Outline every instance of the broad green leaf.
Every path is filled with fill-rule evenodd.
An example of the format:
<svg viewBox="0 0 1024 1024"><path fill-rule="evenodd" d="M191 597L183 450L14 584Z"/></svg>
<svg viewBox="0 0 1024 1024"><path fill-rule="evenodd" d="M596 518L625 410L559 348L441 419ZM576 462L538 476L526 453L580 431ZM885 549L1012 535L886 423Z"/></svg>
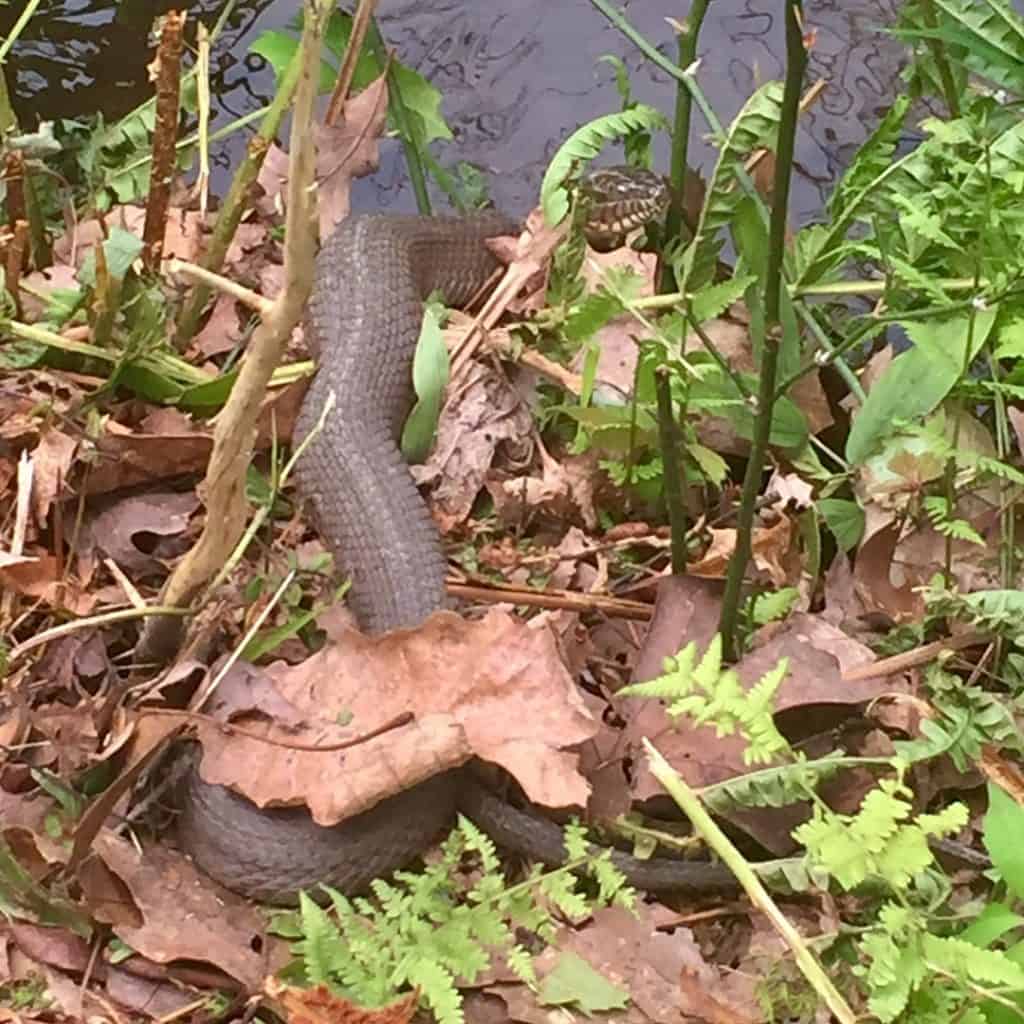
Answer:
<svg viewBox="0 0 1024 1024"><path fill-rule="evenodd" d="M421 463L427 458L435 436L449 375L449 361L441 327L441 307L436 304L429 304L426 309L413 364L413 383L417 401L406 422L401 439L401 448L406 461L413 464Z"/></svg>
<svg viewBox="0 0 1024 1024"><path fill-rule="evenodd" d="M394 77L407 111L411 115L413 122L414 141L423 147L435 140L450 140L454 137L441 112L442 94L429 81L417 72L401 64L393 65Z"/></svg>
<svg viewBox="0 0 1024 1024"><path fill-rule="evenodd" d="M987 788L989 807L984 819L983 841L996 869L1011 892L1019 899L1024 896L1024 814L1024 808L999 786L990 782Z"/></svg>
<svg viewBox="0 0 1024 1024"><path fill-rule="evenodd" d="M181 409L200 415L211 415L224 405L232 389L239 371L235 369L208 382L188 388L178 398L177 404Z"/></svg>
<svg viewBox="0 0 1024 1024"><path fill-rule="evenodd" d="M118 226L113 226L110 230L108 238L102 243L108 273L112 278L121 279L126 275L132 264L141 254L143 243L139 237ZM91 249L86 256L78 275L80 281L90 286L96 286L96 272L95 251Z"/></svg>
<svg viewBox="0 0 1024 1024"><path fill-rule="evenodd" d="M1024 918L1003 903L990 903L984 906L980 913L957 937L983 948L987 948L1009 931L1020 928L1024 923Z"/></svg>
<svg viewBox="0 0 1024 1024"><path fill-rule="evenodd" d="M748 440L753 438L754 418L749 406L731 380L715 368L701 379L692 381L690 388L690 399L693 406L702 405L715 410L716 414L728 419L739 435ZM769 441L773 446L789 449L800 448L810 436L807 422L801 410L788 398L783 397L774 404ZM755 393L757 389L756 377L744 375L747 387Z"/></svg>
<svg viewBox="0 0 1024 1024"><path fill-rule="evenodd" d="M748 269L756 276L756 280L747 291L747 305L750 316L750 333L755 365L760 366L762 361L766 326L765 319L765 278L767 267L765 255L769 247L768 226L761 214L761 208L751 197L745 197L738 205L732 228L733 237L741 257L738 267L740 271ZM778 365L778 379L788 379L799 371L801 363L801 338L793 304L784 280L780 283L779 312L782 334Z"/></svg>
<svg viewBox="0 0 1024 1024"><path fill-rule="evenodd" d="M692 292L713 279L725 238L724 233L733 221L738 205L746 193L740 188L744 159L757 148L775 148L783 88L780 82L769 82L754 93L731 124L711 177L706 184L705 201L692 239L673 262L675 275L681 289Z"/></svg>
<svg viewBox="0 0 1024 1024"><path fill-rule="evenodd" d="M270 65L279 84L298 48L299 42L296 37L278 29L264 31L253 41L249 48L252 53L265 59ZM318 89L320 93L330 92L337 77L336 70L328 61L321 59Z"/></svg>
<svg viewBox="0 0 1024 1024"><path fill-rule="evenodd" d="M847 441L846 459L859 466L892 430L895 423L915 420L932 412L949 393L986 340L995 320L997 310L989 309L976 313L973 333L969 328L969 317L963 316L942 320L907 322L903 325L915 346L898 356L872 388L855 419ZM969 340L971 344L971 352L965 353Z"/></svg>
<svg viewBox="0 0 1024 1024"><path fill-rule="evenodd" d="M834 536L841 550L850 551L858 544L863 534L865 523L865 513L857 502L843 499L825 498L816 502L816 507L824 519L827 526Z"/></svg>
<svg viewBox="0 0 1024 1024"><path fill-rule="evenodd" d="M425 77L401 63L393 63L392 68L395 82L407 111L411 117L411 133L417 146L422 147L437 139L450 140L452 134L440 111L442 95ZM287 31L273 30L262 33L250 47L251 51L265 58L272 66L278 79L284 74L298 47L297 33L301 27L301 21L295 18ZM336 11L331 17L325 39L327 50L339 61L347 48L351 30L351 17ZM353 80L353 88L358 91L364 88L379 75L383 55L374 53L371 45L367 41L358 59ZM337 77L337 67L327 60L321 60L319 90L328 93L333 87ZM394 130L398 129L389 112L389 126Z"/></svg>
<svg viewBox="0 0 1024 1024"><path fill-rule="evenodd" d="M577 1007L588 1016L601 1012L624 1010L630 1001L627 993L614 985L577 954L562 952L554 967L540 983L537 994L541 1004L561 1006L572 1005Z"/></svg>

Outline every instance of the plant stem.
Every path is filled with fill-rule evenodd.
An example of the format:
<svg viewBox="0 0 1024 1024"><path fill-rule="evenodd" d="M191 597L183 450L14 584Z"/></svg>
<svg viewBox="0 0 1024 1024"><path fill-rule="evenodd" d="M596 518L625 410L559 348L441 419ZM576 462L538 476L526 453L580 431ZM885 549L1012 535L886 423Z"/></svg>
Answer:
<svg viewBox="0 0 1024 1024"><path fill-rule="evenodd" d="M942 43L936 38L927 38L925 42L937 69L942 89L943 96L951 117L955 119L961 117L961 111L959 95L950 64L946 57ZM932 0L921 0L920 7L923 22L928 29L938 29L938 22Z"/></svg>
<svg viewBox="0 0 1024 1024"><path fill-rule="evenodd" d="M753 903L769 920L775 930L793 952L795 961L809 983L838 1020L845 1024L854 1024L856 1017L800 934L783 914L743 856L715 823L695 793L646 738L643 742L652 773L690 820L694 828L733 873Z"/></svg>
<svg viewBox="0 0 1024 1024"><path fill-rule="evenodd" d="M375 18L371 20L368 36L371 46L375 52L378 65L382 70L386 66L390 108L401 138L411 185L416 199L418 211L426 216L432 212L427 188L423 161L419 150L417 133L414 129L412 117L404 101L394 62L387 60L386 45Z"/></svg>
<svg viewBox="0 0 1024 1024"><path fill-rule="evenodd" d="M257 420L269 380L281 357L295 325L299 324L313 280L315 249L315 155L312 136L324 30L334 5L330 0L305 0L302 36L296 59L299 65L290 132L283 286L271 309L253 333L229 399L217 419L205 480L204 501L208 512L200 537L172 572L163 589L161 604L188 606L225 561L244 530L247 512L244 480L253 456ZM137 659L166 661L180 645L182 628L150 620L135 649Z"/></svg>
<svg viewBox="0 0 1024 1024"><path fill-rule="evenodd" d="M203 269L217 274L222 267L233 238L248 204L250 191L262 167L265 156L279 129L292 98L301 69L300 54L297 50L280 82L278 90L272 102L267 108L261 125L247 146L246 156L236 172L219 214L201 263ZM175 347L181 352L195 334L211 294L210 286L197 283L179 316L175 336Z"/></svg>
<svg viewBox="0 0 1024 1024"><path fill-rule="evenodd" d="M683 81L677 81L670 173L672 188L672 198L666 218L665 243L669 244L681 235L686 179L688 164L688 147L692 116L693 96ZM686 20L680 27L678 39L678 68L685 73L696 59L699 34L710 0L693 0ZM662 293L676 291L676 283L671 264L667 261L661 261L658 291Z"/></svg>
<svg viewBox="0 0 1024 1024"><path fill-rule="evenodd" d="M721 145L724 139L722 127L706 99L700 91L688 70L681 69L664 56L641 34L629 23L622 12L617 10L606 0L589 0L606 17L609 22L637 47L646 57L662 70L687 88L700 109L712 131L712 141L717 145Z"/></svg>
<svg viewBox="0 0 1024 1024"><path fill-rule="evenodd" d="M677 429L672 407L670 367L662 364L655 374L660 442L663 464L663 486L671 533L671 569L674 576L685 573L687 561L686 542L686 513L683 501L682 475L684 471L679 458Z"/></svg>
<svg viewBox="0 0 1024 1024"><path fill-rule="evenodd" d="M787 70L779 125L775 184L769 229L769 238L765 284L765 343L761 361L758 402L751 450L745 474L737 523L736 545L727 576L720 621L724 655L729 661L737 657L737 627L742 585L752 549L752 536L756 502L768 446L775 399L779 348L781 339L780 304L788 204L801 91L806 61L802 30L802 0L786 0L785 23Z"/></svg>
<svg viewBox="0 0 1024 1024"><path fill-rule="evenodd" d="M0 66L4 63L11 49L39 6L40 0L28 0L10 32L0 44Z"/></svg>

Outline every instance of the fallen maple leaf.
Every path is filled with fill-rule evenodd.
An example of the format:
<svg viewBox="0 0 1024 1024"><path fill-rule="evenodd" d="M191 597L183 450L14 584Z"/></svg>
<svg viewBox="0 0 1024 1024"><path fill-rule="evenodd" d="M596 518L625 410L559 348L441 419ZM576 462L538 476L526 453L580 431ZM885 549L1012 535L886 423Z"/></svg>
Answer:
<svg viewBox="0 0 1024 1024"><path fill-rule="evenodd" d="M352 630L299 665L276 664L265 670L246 668L247 682L234 694L218 690L209 709L222 718L246 717L245 730L262 732L292 746L336 744L374 729L404 713L413 712L415 721L345 751L316 752L266 744L250 736L226 735L216 724L200 724L199 735L205 750L200 774L206 781L232 787L260 806L308 805L317 823L330 826L426 779L477 757L501 766L519 781L531 801L551 807L586 806L589 787L577 769L577 755L569 749L591 737L596 728L562 663L555 641L548 630L535 628L502 611L492 610L485 618L471 623L450 612L437 612L418 628L370 638ZM290 727L267 724L268 712Z"/></svg>

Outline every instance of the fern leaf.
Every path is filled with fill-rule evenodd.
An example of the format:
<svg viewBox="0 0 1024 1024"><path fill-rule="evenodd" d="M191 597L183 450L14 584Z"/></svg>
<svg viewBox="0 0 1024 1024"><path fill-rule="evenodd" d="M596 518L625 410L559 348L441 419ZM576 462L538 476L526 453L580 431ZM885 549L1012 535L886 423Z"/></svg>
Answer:
<svg viewBox="0 0 1024 1024"><path fill-rule="evenodd" d="M436 962L428 959L421 959L414 964L409 976L409 981L419 989L423 1000L433 1012L439 1024L462 1024L464 1018L462 1010L462 1001L457 989L451 972Z"/></svg>
<svg viewBox="0 0 1024 1024"><path fill-rule="evenodd" d="M506 964L518 978L531 988L535 988L537 984L537 977L534 969L532 957L521 945L515 944L506 951Z"/></svg>
<svg viewBox="0 0 1024 1024"><path fill-rule="evenodd" d="M607 142L636 131L669 130L664 114L652 107L640 104L628 110L600 117L581 127L564 142L549 164L541 184L540 199L546 222L553 227L561 222L569 212L570 202L566 183L571 177L576 166L594 158Z"/></svg>
<svg viewBox="0 0 1024 1024"><path fill-rule="evenodd" d="M937 0L936 6L946 15L950 23L947 32L940 35L945 41L964 46L964 64L972 71L1001 87L1017 93L1024 93L1024 20L1003 0L988 0L984 4L974 0Z"/></svg>
<svg viewBox="0 0 1024 1024"><path fill-rule="evenodd" d="M744 194L738 186L744 158L758 148L774 149L781 109L782 87L781 82L769 82L755 92L731 124L713 173L706 187L706 198L692 239L675 261L675 274L681 290L693 292L712 280L724 242L724 231L733 220Z"/></svg>
<svg viewBox="0 0 1024 1024"><path fill-rule="evenodd" d="M310 985L328 984L332 976L332 966L339 951L338 932L324 910L304 893L300 893L300 917L302 925L303 937L298 944L298 949L303 958L306 977Z"/></svg>

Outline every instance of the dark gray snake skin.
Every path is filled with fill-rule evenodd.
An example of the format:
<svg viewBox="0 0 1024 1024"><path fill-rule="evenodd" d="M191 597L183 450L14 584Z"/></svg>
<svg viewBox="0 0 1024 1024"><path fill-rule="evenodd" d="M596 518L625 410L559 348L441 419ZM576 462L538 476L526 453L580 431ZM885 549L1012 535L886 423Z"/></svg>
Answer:
<svg viewBox="0 0 1024 1024"><path fill-rule="evenodd" d="M298 488L311 508L314 523L334 555L339 571L352 579L348 599L362 629L370 633L415 626L444 604L445 561L438 532L403 460L396 440L411 405L410 368L420 329L423 298L439 289L451 306L465 304L498 265L483 239L518 232L518 225L498 213L461 218L433 218L399 215L355 215L344 221L320 252L308 317L308 336L319 366L298 418L295 441L307 435L319 419L330 391L336 396L332 414L297 466ZM559 864L565 857L561 828L534 811L517 809L479 784L468 767L432 778L330 829L315 824L305 808L261 809L230 790L203 782L194 768L184 786L179 841L201 869L234 891L267 903L293 903L297 892L324 883L351 893L412 860L453 823L457 808L503 846L546 864ZM736 884L726 868L671 859L642 860L615 851L612 857L634 886L652 890L726 890Z"/></svg>

